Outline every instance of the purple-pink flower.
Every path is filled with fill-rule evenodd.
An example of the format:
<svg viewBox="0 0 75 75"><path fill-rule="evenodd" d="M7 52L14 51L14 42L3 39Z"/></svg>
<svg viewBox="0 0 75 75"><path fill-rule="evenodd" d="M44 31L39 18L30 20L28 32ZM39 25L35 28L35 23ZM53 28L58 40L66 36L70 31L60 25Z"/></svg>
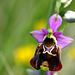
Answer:
<svg viewBox="0 0 75 75"><path fill-rule="evenodd" d="M62 69L61 56L61 49L67 46L72 43L72 41L73 39L69 37L64 36L62 33L63 32L57 32L58 29L62 23L62 18L58 15L54 14L49 20L49 27L51 27L47 30L43 28L42 27L42 31L33 31L29 33L37 40L39 44L37 46L36 51L34 56L30 61L31 66L38 70L43 69L43 70L56 71L60 71Z"/></svg>
<svg viewBox="0 0 75 75"><path fill-rule="evenodd" d="M58 46L62 49L70 44L71 44L73 39L69 37L67 37L62 34L64 32L57 32L58 28L61 26L62 22L62 17L61 19L60 15L57 15L55 14L51 16L49 20L49 27L52 29L54 37L56 38L57 42L57 46ZM39 43L43 43L44 38L47 34L48 36L48 31L46 29L42 28L41 27L42 31L35 30L35 31L30 32L30 33L38 42Z"/></svg>
<svg viewBox="0 0 75 75"><path fill-rule="evenodd" d="M48 47L44 44L40 44L40 42L37 46L36 51L34 55L34 56L30 61L31 66L38 70L42 69L41 66L44 68L49 68L46 70L53 71L58 71L62 69L61 58L61 49L54 44L52 46ZM50 43L50 45L54 42L49 41L52 39L50 39L47 43L47 44ZM48 48L46 49L44 51L44 48Z"/></svg>

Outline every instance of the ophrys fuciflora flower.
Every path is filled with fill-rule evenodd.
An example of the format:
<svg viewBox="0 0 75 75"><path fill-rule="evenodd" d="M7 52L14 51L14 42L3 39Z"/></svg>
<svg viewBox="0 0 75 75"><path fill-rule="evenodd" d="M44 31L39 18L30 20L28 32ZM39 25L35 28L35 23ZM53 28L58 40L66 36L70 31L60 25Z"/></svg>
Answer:
<svg viewBox="0 0 75 75"><path fill-rule="evenodd" d="M38 43L34 57L32 58L30 62L31 66L38 70L41 69L43 69L53 71L57 71L61 70L62 66L61 61L61 49L67 46L72 43L72 38L64 36L63 34L62 36L62 32L57 32L58 29L62 23L62 18L58 15L54 14L49 20L49 27L51 27L47 30L42 28L42 31L33 31L30 33L38 42Z"/></svg>

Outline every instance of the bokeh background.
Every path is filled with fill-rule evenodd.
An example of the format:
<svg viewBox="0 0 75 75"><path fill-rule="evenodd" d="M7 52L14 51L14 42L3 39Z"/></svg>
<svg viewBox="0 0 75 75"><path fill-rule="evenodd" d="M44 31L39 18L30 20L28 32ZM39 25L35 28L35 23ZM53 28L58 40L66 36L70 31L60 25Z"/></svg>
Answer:
<svg viewBox="0 0 75 75"><path fill-rule="evenodd" d="M37 44L38 44L36 40L29 34L30 32L31 31L36 30L40 30L42 28L46 28L47 17L50 4L50 0L0 0L0 75L28 75L27 69L33 69L30 65L29 61L31 61L29 60L33 57ZM63 66L62 70L58 72L58 75L75 75L75 41L73 41L73 43L67 47L62 50L62 55L61 59ZM65 25L64 32L62 33L66 36L73 37L71 38L75 39L75 23L68 23L63 20L63 24L61 25ZM73 2L64 10L71 10L75 11L75 0L71 1Z"/></svg>

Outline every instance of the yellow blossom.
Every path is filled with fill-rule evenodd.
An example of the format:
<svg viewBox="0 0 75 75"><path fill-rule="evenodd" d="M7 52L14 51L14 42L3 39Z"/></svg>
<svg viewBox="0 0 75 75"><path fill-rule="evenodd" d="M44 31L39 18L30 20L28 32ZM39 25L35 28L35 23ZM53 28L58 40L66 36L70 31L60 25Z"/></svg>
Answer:
<svg viewBox="0 0 75 75"><path fill-rule="evenodd" d="M14 60L16 64L28 64L31 58L33 57L35 50L36 47L32 44L33 45L29 45L24 47L20 47L15 50L14 51Z"/></svg>
<svg viewBox="0 0 75 75"><path fill-rule="evenodd" d="M69 58L73 59L74 61L75 59L75 48L73 48L69 50L68 53Z"/></svg>
<svg viewBox="0 0 75 75"><path fill-rule="evenodd" d="M46 28L46 21L42 19L43 20L39 20L35 23L34 28L34 30L41 30L41 28Z"/></svg>

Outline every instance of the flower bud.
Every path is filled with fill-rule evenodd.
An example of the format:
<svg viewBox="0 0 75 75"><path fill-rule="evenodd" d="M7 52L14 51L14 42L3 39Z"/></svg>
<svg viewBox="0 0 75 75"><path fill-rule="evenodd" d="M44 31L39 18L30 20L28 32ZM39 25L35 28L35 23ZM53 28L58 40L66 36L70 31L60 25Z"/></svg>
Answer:
<svg viewBox="0 0 75 75"><path fill-rule="evenodd" d="M71 23L75 22L75 12L73 11L67 11L64 16L64 18L63 16L64 20L70 23Z"/></svg>

